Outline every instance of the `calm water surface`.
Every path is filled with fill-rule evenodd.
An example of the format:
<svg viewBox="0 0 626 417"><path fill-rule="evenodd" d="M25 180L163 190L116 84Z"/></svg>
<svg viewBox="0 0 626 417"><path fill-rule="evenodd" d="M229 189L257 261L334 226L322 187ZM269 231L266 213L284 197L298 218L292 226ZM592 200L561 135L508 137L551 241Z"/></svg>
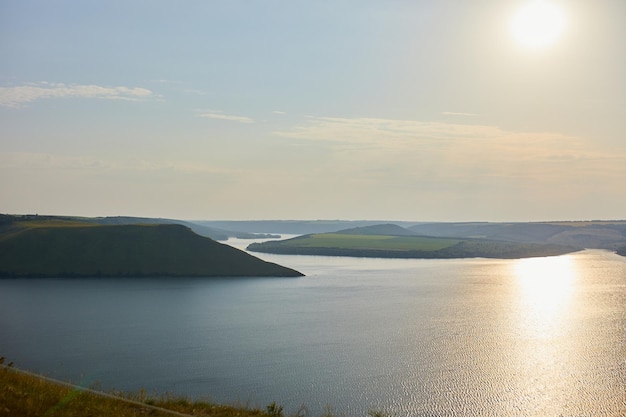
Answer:
<svg viewBox="0 0 626 417"><path fill-rule="evenodd" d="M264 406L275 400L292 414L303 404L316 416L329 404L336 413L351 416L364 416L370 408L399 416L626 416L626 259L605 251L588 251L557 257L520 260L402 260L260 255L265 259L296 268L308 276L295 279L108 279L0 280L0 353L20 367L85 384L98 382L106 389L139 390L176 393L223 402ZM238 248L250 242L234 241Z"/></svg>

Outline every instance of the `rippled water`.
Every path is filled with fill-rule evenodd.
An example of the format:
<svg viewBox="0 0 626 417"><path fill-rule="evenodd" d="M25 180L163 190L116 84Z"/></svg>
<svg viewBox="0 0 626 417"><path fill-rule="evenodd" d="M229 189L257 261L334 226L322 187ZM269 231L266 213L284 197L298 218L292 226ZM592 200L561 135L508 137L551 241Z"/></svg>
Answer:
<svg viewBox="0 0 626 417"><path fill-rule="evenodd" d="M396 416L626 416L626 259L604 251L586 251L558 257L520 260L400 260L261 255L265 258L298 269L308 275L298 279L242 279L36 280L30 281L0 280L0 353L24 368L84 383L100 382L104 388L163 391L209 397L215 401L263 406L275 400L291 413L303 404L316 416L329 404L340 415L365 415L368 409L381 410Z"/></svg>

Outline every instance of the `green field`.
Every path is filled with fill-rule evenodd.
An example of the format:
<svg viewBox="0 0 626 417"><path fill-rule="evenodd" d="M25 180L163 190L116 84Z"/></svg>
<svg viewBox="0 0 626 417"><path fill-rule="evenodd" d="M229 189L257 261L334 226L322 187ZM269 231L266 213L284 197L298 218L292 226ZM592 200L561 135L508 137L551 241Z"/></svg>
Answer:
<svg viewBox="0 0 626 417"><path fill-rule="evenodd" d="M427 236L409 235L396 227L397 234L391 235L380 233L387 227L371 226L337 232L306 235L286 240L255 243L248 246L248 250L253 251L270 253L327 256L371 257L390 258L437 258L441 259L482 257L507 259L528 257L560 255L578 250L578 248L562 245L521 242L500 241L484 239L435 237Z"/></svg>
<svg viewBox="0 0 626 417"><path fill-rule="evenodd" d="M425 237L373 235L356 235L335 233L309 235L306 239L293 239L284 242L287 246L308 247L322 247L350 249L396 250L400 251L413 250L430 251L439 250L456 244L461 241L457 239L446 239Z"/></svg>

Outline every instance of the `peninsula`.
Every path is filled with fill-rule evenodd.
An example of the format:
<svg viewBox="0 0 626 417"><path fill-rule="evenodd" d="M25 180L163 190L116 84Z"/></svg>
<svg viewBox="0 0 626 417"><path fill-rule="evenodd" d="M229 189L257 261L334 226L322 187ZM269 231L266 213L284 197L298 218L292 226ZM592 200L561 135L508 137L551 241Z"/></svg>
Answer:
<svg viewBox="0 0 626 417"><path fill-rule="evenodd" d="M102 225L78 218L11 216L3 215L0 224L0 277L218 277L253 276L297 277L303 275L298 271L265 261L232 247L198 235L187 227L176 224L146 224Z"/></svg>
<svg viewBox="0 0 626 417"><path fill-rule="evenodd" d="M474 238L437 237L418 235L408 229L392 224L377 225L353 228L331 233L310 234L290 239L250 244L247 249L251 251L283 254L365 257L394 258L435 258L442 259L484 257L505 259L560 255L581 250L577 247L555 244L503 241Z"/></svg>

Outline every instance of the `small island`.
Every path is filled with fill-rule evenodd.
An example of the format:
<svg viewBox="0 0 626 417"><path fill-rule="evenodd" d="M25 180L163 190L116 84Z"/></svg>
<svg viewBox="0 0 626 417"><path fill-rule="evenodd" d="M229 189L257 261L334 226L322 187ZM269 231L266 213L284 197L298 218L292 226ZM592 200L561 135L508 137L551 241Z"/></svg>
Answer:
<svg viewBox="0 0 626 417"><path fill-rule="evenodd" d="M40 218L12 216L3 215L0 227L0 277L26 278L31 277L237 277L247 276L264 277L297 277L303 275L298 271L259 259L242 251L196 234L189 228L179 224L165 224L103 225L79 218L46 217Z"/></svg>
<svg viewBox="0 0 626 417"><path fill-rule="evenodd" d="M282 254L365 257L392 258L422 258L437 259L470 258L478 257L508 259L562 255L580 250L580 248L565 245L538 243L527 243L491 240L479 238L448 238L417 235L409 230L393 224L383 224L343 230L338 232L311 234L285 240L250 244L247 249L251 251Z"/></svg>

